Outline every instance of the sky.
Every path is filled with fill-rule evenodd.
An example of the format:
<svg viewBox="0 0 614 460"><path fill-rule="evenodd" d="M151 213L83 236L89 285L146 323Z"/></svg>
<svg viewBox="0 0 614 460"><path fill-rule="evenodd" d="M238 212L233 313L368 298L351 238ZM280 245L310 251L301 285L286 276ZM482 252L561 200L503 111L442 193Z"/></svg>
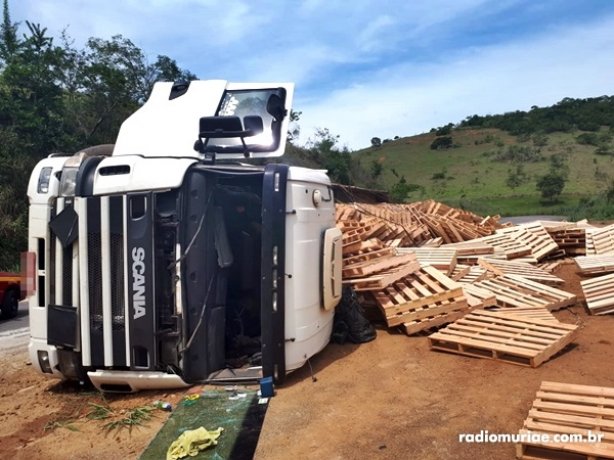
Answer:
<svg viewBox="0 0 614 460"><path fill-rule="evenodd" d="M275 82L290 81L296 84L293 109L301 112L299 141L307 142L319 127L339 136L340 145L356 150L370 145L371 137L390 138L418 134L474 114L485 115L552 105L565 97L580 98L614 95L614 0L356 0L343 2L335 0L61 0L8 0L13 22L36 22L47 28L50 35L59 36L64 29L80 48L90 36L107 39L119 33L137 45L153 63L158 55L167 55L202 79L222 79L237 82Z"/></svg>

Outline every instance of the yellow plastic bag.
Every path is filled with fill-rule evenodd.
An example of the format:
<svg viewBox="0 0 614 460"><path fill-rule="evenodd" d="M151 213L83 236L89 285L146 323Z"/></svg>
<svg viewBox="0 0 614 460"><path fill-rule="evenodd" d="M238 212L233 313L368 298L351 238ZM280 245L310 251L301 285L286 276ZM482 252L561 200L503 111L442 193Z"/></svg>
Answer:
<svg viewBox="0 0 614 460"><path fill-rule="evenodd" d="M217 430L207 431L204 427L200 427L194 430L188 430L181 434L169 447L167 453L166 460L177 460L189 456L195 457L200 451L205 449L212 445L217 445L218 440L223 430L221 426Z"/></svg>

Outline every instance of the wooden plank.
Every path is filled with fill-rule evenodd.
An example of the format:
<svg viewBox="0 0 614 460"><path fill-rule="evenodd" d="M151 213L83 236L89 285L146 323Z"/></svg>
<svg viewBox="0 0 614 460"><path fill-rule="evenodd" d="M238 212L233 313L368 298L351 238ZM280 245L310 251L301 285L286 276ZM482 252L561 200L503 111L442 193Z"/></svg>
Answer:
<svg viewBox="0 0 614 460"><path fill-rule="evenodd" d="M496 278L477 282L477 286L490 291L496 296L498 305L502 307L514 308L515 307L542 307L551 311L567 307L575 304L577 300L576 296L568 292L538 283L532 281L515 275L507 275Z"/></svg>
<svg viewBox="0 0 614 460"><path fill-rule="evenodd" d="M429 336L430 349L450 352L463 355L492 359L525 366L536 367L553 356L567 346L574 338L577 330L577 326L514 316L480 310L476 310L433 334Z"/></svg>
<svg viewBox="0 0 614 460"><path fill-rule="evenodd" d="M517 457L523 459L554 459L567 458L593 460L614 459L614 392L614 388L543 381L519 433L525 436L517 445ZM600 442L554 442L554 436L562 434L573 435L581 435L585 441L590 433L594 435L600 435ZM547 435L550 442L543 442L541 435ZM535 436L527 436L530 431Z"/></svg>

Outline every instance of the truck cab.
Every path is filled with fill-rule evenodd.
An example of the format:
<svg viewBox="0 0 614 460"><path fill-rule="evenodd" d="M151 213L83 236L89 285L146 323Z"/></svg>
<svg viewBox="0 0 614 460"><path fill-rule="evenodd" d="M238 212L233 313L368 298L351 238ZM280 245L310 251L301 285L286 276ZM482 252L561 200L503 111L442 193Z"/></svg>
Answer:
<svg viewBox="0 0 614 460"><path fill-rule="evenodd" d="M341 297L341 233L335 228L333 191L326 172L273 163L256 165L283 154L293 91L293 84L239 84L216 80L177 84L156 82L148 102L124 122L114 145L86 149L70 156L51 155L36 166L29 181L29 252L34 254L36 290L28 297L31 326L30 357L36 369L49 376L90 381L102 391L135 391L141 389L178 387L201 382L271 378L281 384L288 372L299 367L329 343L335 306Z"/></svg>

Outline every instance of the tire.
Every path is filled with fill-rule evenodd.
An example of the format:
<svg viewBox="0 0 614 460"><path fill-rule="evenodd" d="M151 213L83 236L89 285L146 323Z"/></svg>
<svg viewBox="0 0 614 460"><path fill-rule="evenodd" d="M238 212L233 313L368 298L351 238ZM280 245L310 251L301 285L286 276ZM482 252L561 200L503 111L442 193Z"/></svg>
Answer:
<svg viewBox="0 0 614 460"><path fill-rule="evenodd" d="M2 318L8 319L16 317L18 312L19 304L19 292L15 289L9 289L5 294L2 306Z"/></svg>

